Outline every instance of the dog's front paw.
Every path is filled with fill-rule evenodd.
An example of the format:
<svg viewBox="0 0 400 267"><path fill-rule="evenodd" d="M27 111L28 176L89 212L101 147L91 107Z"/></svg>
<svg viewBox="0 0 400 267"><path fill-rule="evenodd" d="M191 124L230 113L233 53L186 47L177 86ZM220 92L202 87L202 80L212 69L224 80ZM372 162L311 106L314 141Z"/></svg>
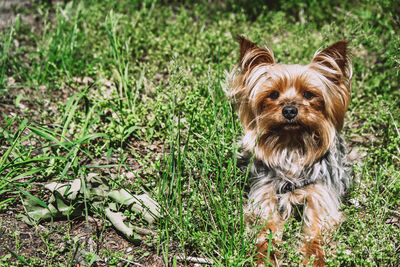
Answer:
<svg viewBox="0 0 400 267"><path fill-rule="evenodd" d="M322 246L322 242L321 238L315 238L305 243L301 250L305 257L303 261L303 265L308 265L311 257L312 259L313 255L315 258L313 262L313 266L317 267L321 267L325 266L324 252Z"/></svg>
<svg viewBox="0 0 400 267"><path fill-rule="evenodd" d="M257 250L257 254L255 258L255 262L258 267L267 266L279 266L278 262L279 256L279 252L280 251L276 250L275 240L273 238L270 243L270 239L266 239L258 242L256 248Z"/></svg>

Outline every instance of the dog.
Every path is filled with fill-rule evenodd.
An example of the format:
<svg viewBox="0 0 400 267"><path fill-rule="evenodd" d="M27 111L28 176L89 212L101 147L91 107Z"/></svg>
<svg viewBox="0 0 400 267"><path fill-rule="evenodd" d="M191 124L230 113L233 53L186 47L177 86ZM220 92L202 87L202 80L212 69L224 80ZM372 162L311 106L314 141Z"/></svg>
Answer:
<svg viewBox="0 0 400 267"><path fill-rule="evenodd" d="M343 126L344 117L350 103L352 70L347 41L342 40L321 51L317 51L308 65L286 64L276 63L271 49L258 47L256 44L242 36L238 36L240 47L240 61L228 76L228 84L227 95L235 104L244 132L239 144L241 150L240 161L249 165L251 184L245 211L246 220L249 225L258 224L262 229L257 236L257 252L256 263L262 265L268 260L273 264L278 264L278 254L273 247L268 248L269 239L268 234L273 233L272 244L282 241L283 223L290 217L296 207L302 206L303 210L302 216L304 236L300 250L305 255L304 264L314 257L314 266L325 266L322 234L334 229L341 219L340 207L341 199L351 183L351 167L347 161L345 143L340 133Z"/></svg>

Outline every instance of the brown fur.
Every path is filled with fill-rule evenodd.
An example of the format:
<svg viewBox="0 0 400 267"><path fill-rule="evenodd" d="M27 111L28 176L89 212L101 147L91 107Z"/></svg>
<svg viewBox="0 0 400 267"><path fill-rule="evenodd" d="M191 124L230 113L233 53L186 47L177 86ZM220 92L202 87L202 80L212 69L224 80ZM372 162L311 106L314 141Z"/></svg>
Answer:
<svg viewBox="0 0 400 267"><path fill-rule="evenodd" d="M254 151L255 159L263 163L266 169L276 169L294 183L303 175L303 170L309 168L327 154L332 148L343 125L344 116L350 101L351 66L347 54L347 41L340 41L315 54L309 65L288 65L276 63L272 51L267 48L262 48L239 35L240 51L240 63L231 75L229 97L234 99L245 134L242 140L242 148L250 154ZM254 215L261 216L259 223L264 226L258 237L257 249L258 253L257 263L261 264L268 248L268 239L264 237L269 231L273 231L275 237L272 243L279 242L284 221L290 214L291 205L304 205L304 237L302 251L305 256L305 263L313 254L315 257L314 266L324 266L325 262L321 236L325 230L333 227L339 223L340 214L338 210L339 200L336 192L332 191L331 186L318 183L298 188L286 193L279 193L273 184L257 185L253 192L252 196L258 204L247 211L249 225L255 224ZM295 108L297 113L292 119L282 114L285 107ZM276 263L277 254L272 250L269 261ZM288 207L282 212L277 212L279 206Z"/></svg>

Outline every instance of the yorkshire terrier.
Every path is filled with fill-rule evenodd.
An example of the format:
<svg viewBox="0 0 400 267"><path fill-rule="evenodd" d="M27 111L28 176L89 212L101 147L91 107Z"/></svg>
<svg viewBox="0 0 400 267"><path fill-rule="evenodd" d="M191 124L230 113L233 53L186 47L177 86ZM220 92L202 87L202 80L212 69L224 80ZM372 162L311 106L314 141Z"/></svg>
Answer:
<svg viewBox="0 0 400 267"><path fill-rule="evenodd" d="M288 65L275 62L273 52L269 49L260 47L239 35L240 51L240 61L228 77L229 88L227 94L235 103L244 132L240 143L241 151L241 160L250 164L251 184L245 212L248 223L260 225L262 229L257 236L257 263L261 265L267 261L278 265L277 255L272 248L268 248L269 239L268 234L272 231L273 237L272 244L281 241L284 222L296 207L302 206L302 212L304 236L300 250L305 256L305 264L314 255L314 266L325 266L322 234L327 232L340 222L341 215L339 211L340 201L351 181L351 168L346 159L345 144L340 132L350 100L352 69L348 54L346 41L339 41L321 51L317 51L308 65ZM267 250L270 256L267 260Z"/></svg>

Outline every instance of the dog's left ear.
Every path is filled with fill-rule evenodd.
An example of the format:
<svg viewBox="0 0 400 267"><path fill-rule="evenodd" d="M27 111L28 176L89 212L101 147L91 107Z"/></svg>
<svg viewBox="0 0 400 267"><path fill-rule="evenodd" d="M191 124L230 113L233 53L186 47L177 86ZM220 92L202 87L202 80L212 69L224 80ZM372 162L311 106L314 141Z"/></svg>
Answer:
<svg viewBox="0 0 400 267"><path fill-rule="evenodd" d="M323 65L333 70L340 72L341 74L345 74L347 64L349 64L349 60L347 54L347 41L343 40L335 43L320 52L317 52L314 56L312 62Z"/></svg>
<svg viewBox="0 0 400 267"><path fill-rule="evenodd" d="M347 41L343 40L333 44L320 52L317 52L312 60L311 67L320 73L333 84L327 83L327 99L330 100L326 102L327 106L327 111L333 122L334 122L337 129L341 129L343 125L344 115L348 107L350 100L351 81L352 71L351 63L347 52Z"/></svg>

